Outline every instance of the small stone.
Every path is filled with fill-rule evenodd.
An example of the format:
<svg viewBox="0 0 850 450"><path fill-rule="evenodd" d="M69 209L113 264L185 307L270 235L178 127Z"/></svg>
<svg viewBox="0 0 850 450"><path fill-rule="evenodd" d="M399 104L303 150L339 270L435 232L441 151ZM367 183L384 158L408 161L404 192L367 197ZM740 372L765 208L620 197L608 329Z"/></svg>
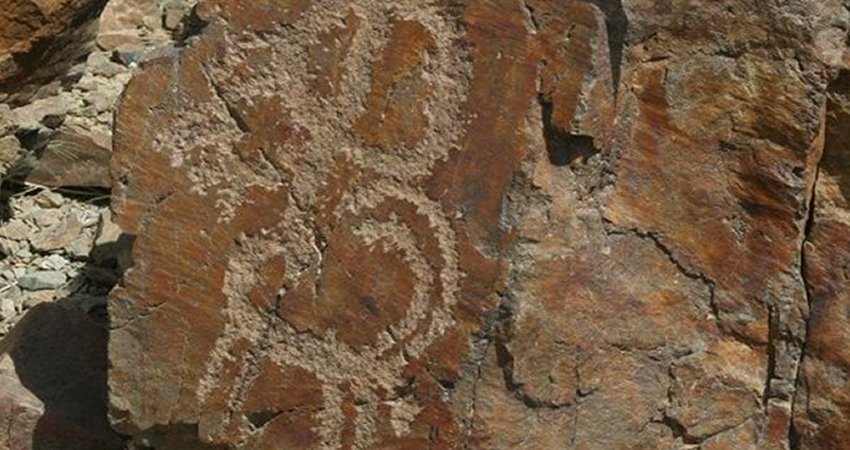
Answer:
<svg viewBox="0 0 850 450"><path fill-rule="evenodd" d="M29 248L25 247L18 251L15 255L18 259L28 261L32 258L33 255Z"/></svg>
<svg viewBox="0 0 850 450"><path fill-rule="evenodd" d="M2 297L4 298L0 298L0 319L5 320L9 320L13 318L18 314L15 307L15 303L13 299L6 297Z"/></svg>
<svg viewBox="0 0 850 450"><path fill-rule="evenodd" d="M112 77L127 70L124 67L110 60L109 54L105 52L93 52L88 59L88 68L90 72L95 75L100 75L106 77Z"/></svg>
<svg viewBox="0 0 850 450"><path fill-rule="evenodd" d="M82 92L88 92L95 91L102 85L103 81L102 77L97 76L87 75L82 78L75 86L75 89L78 89ZM76 106L75 104L75 114L80 116L80 110L83 106L81 98ZM125 70L121 65L115 64Z"/></svg>
<svg viewBox="0 0 850 450"><path fill-rule="evenodd" d="M23 290L35 291L53 289L57 289L63 285L67 280L66 276L64 273L56 271L40 271L25 275L19 279L18 284Z"/></svg>
<svg viewBox="0 0 850 450"><path fill-rule="evenodd" d="M48 270L60 270L67 266L68 262L65 258L60 255L56 254L52 254L47 257L43 260L39 266L40 268Z"/></svg>
<svg viewBox="0 0 850 450"><path fill-rule="evenodd" d="M21 149L19 140L14 135L11 135L0 138L0 166L7 167L15 162L19 157L19 153Z"/></svg>
<svg viewBox="0 0 850 450"><path fill-rule="evenodd" d="M0 295L0 296L10 298L14 301L16 307L19 311L23 303L23 293L20 287L16 284L12 284L0 289L4 291Z"/></svg>
<svg viewBox="0 0 850 450"><path fill-rule="evenodd" d="M146 52L144 46L128 44L126 45L122 45L115 49L113 53L113 60L129 67L136 65L142 60Z"/></svg>
<svg viewBox="0 0 850 450"><path fill-rule="evenodd" d="M12 240L0 237L0 253L7 256L11 256L15 254L21 244L19 242Z"/></svg>
<svg viewBox="0 0 850 450"><path fill-rule="evenodd" d="M32 247L39 251L46 252L58 250L68 247L81 234L83 229L82 225L75 214L67 214L61 222L44 231L31 240Z"/></svg>
<svg viewBox="0 0 850 450"><path fill-rule="evenodd" d="M92 92L85 97L86 102L90 104L94 107L94 111L98 113L106 112L111 110L117 98L117 95L112 95L109 91L105 92L102 88Z"/></svg>
<svg viewBox="0 0 850 450"><path fill-rule="evenodd" d="M117 242L122 234L122 230L118 225L113 222L111 212L107 210L101 213L97 235L95 242L95 246L101 246L112 243Z"/></svg>
<svg viewBox="0 0 850 450"><path fill-rule="evenodd" d="M23 296L23 305L24 309L30 309L39 304L44 303L50 302L54 300L56 295L56 291L52 290L43 290L28 293L27 295Z"/></svg>
<svg viewBox="0 0 850 450"><path fill-rule="evenodd" d="M28 105L17 108L12 111L12 119L16 128L20 130L37 130L41 128L46 117L53 116L65 116L67 109L64 98L60 96L55 96L35 101Z"/></svg>
<svg viewBox="0 0 850 450"><path fill-rule="evenodd" d="M109 136L97 131L69 125L57 131L45 147L33 168L26 176L27 182L50 187L74 186L79 187L109 187L111 180L109 174L109 163L111 142ZM110 110L115 99L96 92L91 95L105 102L100 106ZM64 198L59 198L64 202Z"/></svg>
<svg viewBox="0 0 850 450"><path fill-rule="evenodd" d="M84 228L87 228L95 226L100 222L100 211L96 210L86 209L78 212L78 219L81 223Z"/></svg>
<svg viewBox="0 0 850 450"><path fill-rule="evenodd" d="M2 237L13 240L24 240L31 236L32 232L29 226L20 219L13 219L8 222L0 226L0 237Z"/></svg>
<svg viewBox="0 0 850 450"><path fill-rule="evenodd" d="M185 10L177 5L168 5L165 9L163 16L163 27L168 30L175 31L179 29L182 23L183 19L185 15Z"/></svg>
<svg viewBox="0 0 850 450"><path fill-rule="evenodd" d="M60 194L49 190L45 190L36 197L36 204L43 207L48 208L58 208L62 206L65 202L65 198Z"/></svg>
<svg viewBox="0 0 850 450"><path fill-rule="evenodd" d="M35 221L38 226L43 229L51 227L59 223L63 215L67 212L54 209L40 209L32 212Z"/></svg>
<svg viewBox="0 0 850 450"><path fill-rule="evenodd" d="M143 44L141 38L135 34L127 32L112 32L108 33L103 33L99 34L96 40L97 46L104 51L112 51L122 46L139 45Z"/></svg>
<svg viewBox="0 0 850 450"><path fill-rule="evenodd" d="M147 16L143 18L143 24L147 29L152 31L157 29L161 26L160 21L158 17Z"/></svg>
<svg viewBox="0 0 850 450"><path fill-rule="evenodd" d="M66 253L75 259L79 259L86 258L92 250L93 240L91 236L87 233L85 233L73 241L69 246L65 248Z"/></svg>
<svg viewBox="0 0 850 450"><path fill-rule="evenodd" d="M17 279L25 275L26 273L26 269L22 267L15 267L13 270L14 278Z"/></svg>

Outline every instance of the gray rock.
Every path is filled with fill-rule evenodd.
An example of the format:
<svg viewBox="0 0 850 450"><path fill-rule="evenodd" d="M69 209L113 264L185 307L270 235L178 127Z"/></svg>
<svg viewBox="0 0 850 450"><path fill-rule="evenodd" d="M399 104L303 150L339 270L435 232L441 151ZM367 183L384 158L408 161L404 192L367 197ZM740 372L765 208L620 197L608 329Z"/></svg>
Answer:
<svg viewBox="0 0 850 450"><path fill-rule="evenodd" d="M93 245L93 237L86 233L84 233L70 244L64 251L73 259L84 259L89 256Z"/></svg>
<svg viewBox="0 0 850 450"><path fill-rule="evenodd" d="M15 306L15 301L10 297L2 297L0 300L0 319L8 320L11 319L17 315L17 312Z"/></svg>
<svg viewBox="0 0 850 450"><path fill-rule="evenodd" d="M67 111L65 100L61 95L38 100L24 106L15 109L11 111L11 117L17 130L37 130L42 127L45 118L55 116L64 116Z"/></svg>
<svg viewBox="0 0 850 450"><path fill-rule="evenodd" d="M56 254L51 254L42 261L40 265L40 268L48 270L61 270L67 266L68 262L65 258L60 255Z"/></svg>
<svg viewBox="0 0 850 450"><path fill-rule="evenodd" d="M22 289L32 291L55 289L59 288L65 283L67 279L64 273L56 271L39 271L25 275L19 279L18 284Z"/></svg>
<svg viewBox="0 0 850 450"><path fill-rule="evenodd" d="M25 261L29 261L32 257L32 253L29 248L22 248L15 256L20 259Z"/></svg>
<svg viewBox="0 0 850 450"><path fill-rule="evenodd" d="M13 135L7 135L9 136L0 137L0 164L4 167L10 166L12 164L17 160L21 149L19 140Z"/></svg>
<svg viewBox="0 0 850 450"><path fill-rule="evenodd" d="M69 246L83 231L83 226L77 218L75 214L67 214L60 222L43 231L29 241L33 248L39 251L45 252L63 249ZM56 211L54 210L44 210L47 211Z"/></svg>
<svg viewBox="0 0 850 450"><path fill-rule="evenodd" d="M93 74L108 77L112 77L127 70L124 67L111 61L108 53L104 52L93 52L88 59L88 69Z"/></svg>
<svg viewBox="0 0 850 450"><path fill-rule="evenodd" d="M178 4L170 4L165 7L163 14L163 27L168 30L175 31L179 30L186 14L185 7Z"/></svg>
<svg viewBox="0 0 850 450"><path fill-rule="evenodd" d="M133 67L139 63L144 57L146 52L144 46L128 44L130 45L122 45L115 49L112 56L113 60L122 64L128 67Z"/></svg>
<svg viewBox="0 0 850 450"><path fill-rule="evenodd" d="M27 226L25 222L19 219L13 219L8 222L0 226L0 237L7 238L13 240L25 240L33 234L29 226Z"/></svg>

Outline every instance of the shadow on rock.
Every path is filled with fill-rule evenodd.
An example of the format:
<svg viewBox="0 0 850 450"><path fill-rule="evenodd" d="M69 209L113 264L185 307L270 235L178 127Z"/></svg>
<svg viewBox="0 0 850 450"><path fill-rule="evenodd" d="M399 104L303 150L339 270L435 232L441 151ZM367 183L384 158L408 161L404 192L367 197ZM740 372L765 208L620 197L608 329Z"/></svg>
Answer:
<svg viewBox="0 0 850 450"><path fill-rule="evenodd" d="M34 306L0 347L0 351L10 356L21 387L40 400L43 412L34 425L31 445L33 450L107 450L124 448L123 439L111 430L107 420L107 331L81 309L55 303L47 303ZM17 429L11 433L25 433L30 430ZM15 386L4 386L2 390L15 389Z"/></svg>
<svg viewBox="0 0 850 450"><path fill-rule="evenodd" d="M107 384L108 362L108 320L106 316L105 297L73 296L49 303L35 305L0 343L0 450L117 450L126 448L126 441L110 427L107 416L108 392ZM94 248L91 259L80 275L88 283L96 283L103 288L104 296L117 280L124 267L118 260L126 258L132 240L121 234L112 241Z"/></svg>

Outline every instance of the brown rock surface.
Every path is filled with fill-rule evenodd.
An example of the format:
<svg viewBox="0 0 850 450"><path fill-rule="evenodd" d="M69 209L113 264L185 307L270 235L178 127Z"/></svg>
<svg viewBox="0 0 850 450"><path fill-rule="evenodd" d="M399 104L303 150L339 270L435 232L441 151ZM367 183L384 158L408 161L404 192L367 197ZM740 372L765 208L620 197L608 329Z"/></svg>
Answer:
<svg viewBox="0 0 850 450"><path fill-rule="evenodd" d="M0 101L15 103L27 102L39 89L49 88L53 79L62 75L90 51L94 42L94 35L97 29L97 19L107 0L3 0L0 4Z"/></svg>
<svg viewBox="0 0 850 450"><path fill-rule="evenodd" d="M844 64L849 12L838 0L602 1L475 1L207 0L196 11L207 25L196 42L145 63L124 94L116 127L113 164L115 222L135 238L133 263L110 305L111 408L114 427L149 448L422 448L737 449L844 448L849 427L844 290L848 254L845 180L846 76L833 81Z"/></svg>
<svg viewBox="0 0 850 450"><path fill-rule="evenodd" d="M802 393L797 397L795 405L795 439L801 448L814 449L850 449L847 437L850 430L850 393L847 376L850 366L848 314L850 303L850 227L850 170L850 126L850 73L844 70L830 86L826 108L825 145L814 197L814 212L804 250L804 267L811 310L806 351L800 374Z"/></svg>
<svg viewBox="0 0 850 450"><path fill-rule="evenodd" d="M83 129L68 128L57 131L41 151L40 157L32 165L32 169L24 176L27 182L42 186L59 187L67 186L111 188L111 178L109 172L109 163L111 155L111 141L110 136L87 131Z"/></svg>

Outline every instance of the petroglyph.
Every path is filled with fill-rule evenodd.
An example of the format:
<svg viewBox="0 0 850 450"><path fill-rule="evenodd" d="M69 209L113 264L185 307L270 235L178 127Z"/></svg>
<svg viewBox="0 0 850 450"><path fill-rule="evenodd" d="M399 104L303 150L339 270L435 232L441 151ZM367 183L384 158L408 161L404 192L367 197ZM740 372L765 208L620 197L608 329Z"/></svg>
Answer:
<svg viewBox="0 0 850 450"><path fill-rule="evenodd" d="M422 409L411 397L399 394L407 383L403 369L454 324L453 312L461 281L456 234L440 203L428 197L419 184L435 165L459 147L465 118L460 113L468 95L469 57L457 46L459 27L438 2L427 5L412 0L385 5L375 2L316 1L285 29L259 34L212 26L221 43L198 46L175 57L170 64L172 92L176 92L174 121L155 135L152 148L167 158L172 169L185 171L194 195L209 197L218 205L217 227L231 225L254 200L250 194L258 189L280 199L279 220L252 234L236 230L235 245L228 251L221 293L225 299L223 327L204 367L196 395L201 408L210 412L208 439L249 443L252 434L263 432L244 410L246 397L262 374L261 361L269 360L283 368L299 368L314 374L321 384L322 404L314 430L324 448L340 448L344 427L353 425L355 448L374 445L379 403L390 406L389 424L397 434L404 434L415 412ZM324 40L326 44L352 47L334 52L344 70L330 78L323 95L317 95L316 84L299 74L324 67L315 61L331 51L308 52L303 44ZM207 83L209 96L185 90L186 69ZM396 266L401 279L374 279L383 261ZM352 424L342 410L346 395L353 396L357 412ZM343 308L367 315L347 322L332 319ZM349 36L345 41L327 39L342 24ZM227 3L208 7L214 11L231 8ZM382 329L371 329L366 320L379 322ZM244 60L262 61L246 70Z"/></svg>
<svg viewBox="0 0 850 450"><path fill-rule="evenodd" d="M345 419L341 416L340 385L347 382L352 386L355 396L368 404L384 401L391 402L394 416L405 417L416 405L403 398L381 399L377 391L395 393L406 383L401 374L408 358L415 358L453 323L451 307L455 305L459 277L454 234L438 205L417 192L406 192L388 182L378 182L368 188L361 199L350 195L350 203L341 203L336 213L353 212L356 216L390 198L410 203L430 226L424 229L430 236L419 237L395 215L382 222L367 218L351 230L371 252L380 246L385 251L400 251L414 275L413 297L403 318L379 333L374 345L356 349L339 338L335 329L300 332L277 315L285 305L274 305L270 310L254 305L248 295L263 282L248 268L257 267L257 260L270 264L279 256L287 257L286 248L279 242L298 242L312 237L289 233L284 224L269 232L269 236L240 241L241 254L231 256L231 268L226 275L225 290L228 300L225 312L228 319L200 385L199 400L203 405L211 391L229 384L221 383L223 360L236 358L241 367L238 387L229 393L231 411L239 411L244 398L240 398L257 375L250 366L266 356L284 367L298 367L315 373L324 385L324 412L318 432L326 448L339 448L339 426ZM373 409L365 408L357 419L358 442L365 446L374 444L369 424L376 420ZM427 245L426 239L436 239L439 243L441 269L434 271L434 264L419 249ZM296 286L302 279L294 277L286 280L277 293L278 302L287 302L287 286ZM314 265L303 270L321 278L323 261L318 257ZM234 355L240 340L250 339L249 350ZM321 282L313 284L312 301L320 301ZM438 305L430 304L434 290L441 292ZM354 328L361 324L351 323Z"/></svg>

